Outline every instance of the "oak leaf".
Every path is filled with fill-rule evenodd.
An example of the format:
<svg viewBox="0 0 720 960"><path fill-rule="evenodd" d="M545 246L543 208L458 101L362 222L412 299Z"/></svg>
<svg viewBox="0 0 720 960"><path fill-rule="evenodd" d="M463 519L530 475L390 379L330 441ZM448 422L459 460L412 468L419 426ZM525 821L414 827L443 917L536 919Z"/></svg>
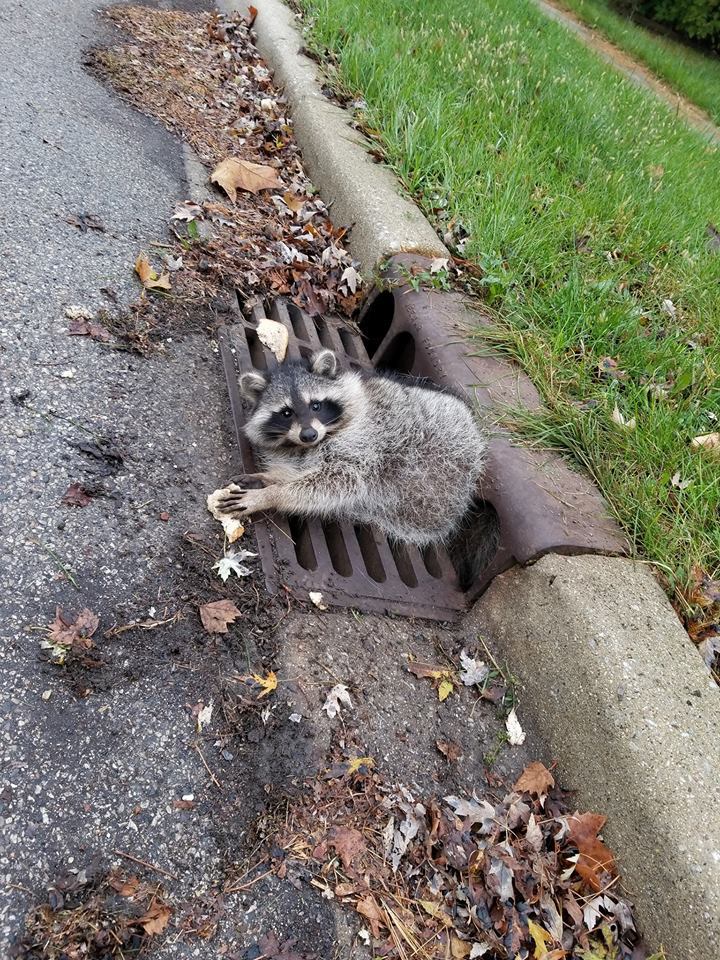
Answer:
<svg viewBox="0 0 720 960"><path fill-rule="evenodd" d="M277 172L273 167L258 164L235 158L226 158L217 165L210 176L210 181L221 187L234 203L236 201L238 189L255 194L266 189L275 189L281 185Z"/></svg>

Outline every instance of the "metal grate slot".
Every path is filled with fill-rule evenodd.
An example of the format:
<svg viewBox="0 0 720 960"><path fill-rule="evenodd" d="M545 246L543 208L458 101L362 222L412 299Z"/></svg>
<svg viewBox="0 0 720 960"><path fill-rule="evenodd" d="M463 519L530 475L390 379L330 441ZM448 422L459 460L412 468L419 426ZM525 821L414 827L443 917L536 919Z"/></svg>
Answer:
<svg viewBox="0 0 720 960"><path fill-rule="evenodd" d="M465 606L449 556L443 550L423 552L388 542L377 530L361 525L274 515L255 519L251 526L255 533L268 589L275 591L283 584L298 592L321 591L327 602L361 609L443 620L454 619ZM238 388L238 375L250 369L269 370L277 361L261 343L256 332L257 324L267 315L263 303L246 304L246 318L220 329L219 340L235 427L239 457L238 472L258 472L254 454L242 430L246 413ZM307 360L316 350L327 347L335 352L342 367L355 369L372 368L364 340L332 318L310 318L292 304L277 300L270 309L270 318L284 324L289 333L288 360ZM404 343L406 353L411 347Z"/></svg>

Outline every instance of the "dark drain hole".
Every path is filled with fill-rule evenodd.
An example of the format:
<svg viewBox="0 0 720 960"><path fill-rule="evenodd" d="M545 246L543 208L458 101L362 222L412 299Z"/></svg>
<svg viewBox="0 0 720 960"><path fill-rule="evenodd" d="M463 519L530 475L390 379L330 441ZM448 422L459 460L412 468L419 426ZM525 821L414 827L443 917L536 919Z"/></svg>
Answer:
<svg viewBox="0 0 720 960"><path fill-rule="evenodd" d="M319 318L313 318L314 323L318 337L322 346L332 350L334 349L334 344L327 325L325 321Z"/></svg>
<svg viewBox="0 0 720 960"><path fill-rule="evenodd" d="M397 542L390 542L389 544L400 578L405 585L409 587L417 587L418 581L409 556L405 544Z"/></svg>
<svg viewBox="0 0 720 960"><path fill-rule="evenodd" d="M388 369L401 373L410 374L413 370L415 363L415 342L413 337L408 331L403 331L393 338L381 355L376 358L375 365L380 369Z"/></svg>
<svg viewBox="0 0 720 960"><path fill-rule="evenodd" d="M300 340L308 341L308 333L302 313L299 307L291 301L286 304L288 313L295 336Z"/></svg>
<svg viewBox="0 0 720 960"><path fill-rule="evenodd" d="M304 519L296 516L289 516L288 521L293 542L297 560L300 566L309 571L315 571L318 566L317 560L311 538L310 532Z"/></svg>
<svg viewBox="0 0 720 960"><path fill-rule="evenodd" d="M425 568L430 575L436 579L442 579L443 573L435 547L431 545L421 550L421 554Z"/></svg>
<svg viewBox="0 0 720 960"><path fill-rule="evenodd" d="M254 330L250 328L246 328L245 330L248 347L253 366L257 369L266 370L267 368L263 346Z"/></svg>
<svg viewBox="0 0 720 960"><path fill-rule="evenodd" d="M364 339L368 355L372 358L387 334L393 321L395 306L394 297L391 291L383 291L377 295L359 320L359 326Z"/></svg>
<svg viewBox="0 0 720 960"><path fill-rule="evenodd" d="M354 528L355 533L367 573L376 583L382 583L386 581L387 577L372 531L366 527L357 525Z"/></svg>
<svg viewBox="0 0 720 960"><path fill-rule="evenodd" d="M350 577L353 571L341 529L337 524L330 522L323 522L322 527L328 548L329 555L334 569L340 575L346 577Z"/></svg>

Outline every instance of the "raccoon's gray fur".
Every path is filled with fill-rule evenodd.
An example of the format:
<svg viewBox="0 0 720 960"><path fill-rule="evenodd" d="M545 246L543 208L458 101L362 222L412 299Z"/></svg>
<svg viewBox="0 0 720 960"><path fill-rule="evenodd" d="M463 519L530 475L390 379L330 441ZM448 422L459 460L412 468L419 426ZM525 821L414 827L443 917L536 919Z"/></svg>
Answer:
<svg viewBox="0 0 720 960"><path fill-rule="evenodd" d="M253 372L240 377L241 391L253 406L245 429L265 472L238 480L243 487L261 486L228 495L220 506L227 513L240 516L267 510L375 525L392 539L421 546L448 541L461 530L463 520L472 505L483 464L485 442L468 406L461 399L425 385L401 381L388 375L338 371L336 356L324 349L312 357L308 365L297 363L280 365L269 377Z"/></svg>

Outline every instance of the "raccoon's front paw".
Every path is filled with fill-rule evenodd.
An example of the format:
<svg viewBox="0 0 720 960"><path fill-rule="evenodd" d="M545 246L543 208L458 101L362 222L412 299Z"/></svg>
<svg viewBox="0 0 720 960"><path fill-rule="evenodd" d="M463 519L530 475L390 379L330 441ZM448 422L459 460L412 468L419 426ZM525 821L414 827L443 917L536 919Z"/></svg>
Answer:
<svg viewBox="0 0 720 960"><path fill-rule="evenodd" d="M257 490L242 490L230 491L217 501L217 508L220 513L236 517L243 517L256 512L260 512L269 508L264 489Z"/></svg>
<svg viewBox="0 0 720 960"><path fill-rule="evenodd" d="M261 489L265 487L267 483L262 474L239 474L229 478L223 486L228 487L234 484L240 487L244 490Z"/></svg>

